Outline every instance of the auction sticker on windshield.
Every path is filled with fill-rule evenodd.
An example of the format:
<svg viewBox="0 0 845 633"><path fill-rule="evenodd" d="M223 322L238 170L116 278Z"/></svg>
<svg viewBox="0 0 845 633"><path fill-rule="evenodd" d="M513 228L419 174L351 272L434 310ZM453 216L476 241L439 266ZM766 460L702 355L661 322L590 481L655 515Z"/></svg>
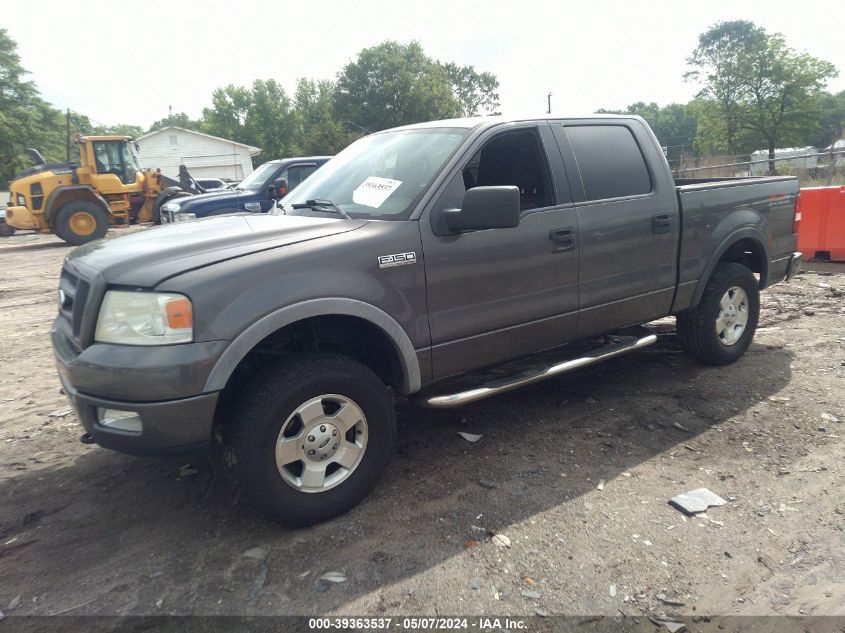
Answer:
<svg viewBox="0 0 845 633"><path fill-rule="evenodd" d="M354 203L375 208L379 208L387 199L402 183L402 181L379 177L371 176L354 190L352 198Z"/></svg>

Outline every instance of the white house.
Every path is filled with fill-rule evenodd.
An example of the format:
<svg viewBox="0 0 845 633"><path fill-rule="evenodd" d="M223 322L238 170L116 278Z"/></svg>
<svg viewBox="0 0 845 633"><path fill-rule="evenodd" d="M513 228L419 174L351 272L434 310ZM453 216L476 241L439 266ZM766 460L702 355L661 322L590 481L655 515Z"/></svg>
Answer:
<svg viewBox="0 0 845 633"><path fill-rule="evenodd" d="M137 139L140 150L138 155L140 166L144 168L160 168L163 174L174 179L178 178L179 166L184 164L193 177L225 178L239 181L253 171L252 157L260 153L259 148L172 125L146 134Z"/></svg>

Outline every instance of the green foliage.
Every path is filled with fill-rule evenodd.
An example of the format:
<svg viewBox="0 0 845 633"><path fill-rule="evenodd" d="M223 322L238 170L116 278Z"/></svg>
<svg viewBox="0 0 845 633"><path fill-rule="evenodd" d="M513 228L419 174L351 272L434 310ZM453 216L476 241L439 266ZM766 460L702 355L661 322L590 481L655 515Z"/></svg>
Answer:
<svg viewBox="0 0 845 633"><path fill-rule="evenodd" d="M698 113L697 148L704 152L721 151L729 154L746 153L762 146L768 149L771 159L777 147L806 144L826 128L825 132L835 133L838 104L825 97L823 90L826 82L839 74L832 64L789 48L781 34L767 34L764 29L748 21L720 22L700 36L698 46L688 60L690 68L685 77L702 85L694 110ZM774 173L774 162L770 162L770 171ZM828 119L823 119L823 112L827 113Z"/></svg>
<svg viewBox="0 0 845 633"><path fill-rule="evenodd" d="M690 69L684 76L686 80L697 81L702 87L697 97L714 102L716 109L709 108L708 113L718 113L720 125L708 125L708 129L721 130L722 139L705 138L700 141L702 145L724 145L726 153L732 154L737 151L738 137L745 122L748 88L744 80L747 73L748 61L755 50L765 47L767 37L764 29L749 21L738 20L718 23L699 36L699 44L687 61Z"/></svg>
<svg viewBox="0 0 845 633"><path fill-rule="evenodd" d="M788 47L780 33L768 37L764 47L755 48L743 76L743 82L747 87L747 126L756 132L765 142L771 159L776 148L800 144L807 136L817 132L821 114L819 104L823 89L827 80L838 75L836 68L830 63L813 57L806 53L799 53Z"/></svg>
<svg viewBox="0 0 845 633"><path fill-rule="evenodd" d="M174 126L192 130L199 130L202 124L202 120L193 120L184 112L172 114L154 122L147 131L150 132L167 127Z"/></svg>
<svg viewBox="0 0 845 633"><path fill-rule="evenodd" d="M27 72L21 65L16 43L9 37L5 29L0 29L0 184L3 188L21 170L31 165L31 160L26 153L26 147L38 148L49 159L55 160L63 158L64 152L59 153L62 146L58 142L61 119L56 111L43 101L34 83L25 79Z"/></svg>
<svg viewBox="0 0 845 633"><path fill-rule="evenodd" d="M294 144L293 132L294 124L291 111L291 102L284 89L273 79L255 81L249 94L249 104L244 123L247 143L260 148L270 158L278 158L290 155Z"/></svg>
<svg viewBox="0 0 845 633"><path fill-rule="evenodd" d="M427 56L417 41L406 44L388 41L376 46L362 50L356 60L346 65L338 76L334 107L336 119L373 131L422 121L460 116L464 106L454 95L447 71L445 67Z"/></svg>
<svg viewBox="0 0 845 633"><path fill-rule="evenodd" d="M806 144L820 148L827 147L845 135L845 90L836 94L826 93L821 94L818 101L818 105L820 112L818 133L806 139Z"/></svg>
<svg viewBox="0 0 845 633"><path fill-rule="evenodd" d="M455 99L461 104L461 115L467 117L488 114L494 114L499 107L498 80L492 73L486 72L478 73L473 66L459 66L451 62L442 65L450 82Z"/></svg>
<svg viewBox="0 0 845 633"><path fill-rule="evenodd" d="M147 132L173 126L199 131L261 148L260 159L270 160L293 155L333 155L367 132L425 120L493 113L499 106L498 81L493 74L452 63L441 63L426 56L419 43L401 44L389 41L360 52L356 61L349 64L339 73L337 82L300 79L292 97L273 79L257 80L249 87L230 85L213 90L210 107L205 107L200 120L191 119L185 112L173 113L154 122ZM32 163L24 149L35 146L50 161L65 161L67 121L65 113L55 109L41 99L34 83L24 79L26 72L21 66L15 42L0 28L0 179L7 180ZM138 126L123 124L104 126L79 113L70 112L70 135L82 134L142 136L145 131Z"/></svg>
<svg viewBox="0 0 845 633"><path fill-rule="evenodd" d="M334 118L333 110L334 106L335 87L332 82L324 80L316 82L312 79L299 79L293 101L293 113L296 143L294 152L301 155L333 155L361 136L360 131L350 131Z"/></svg>
<svg viewBox="0 0 845 633"><path fill-rule="evenodd" d="M621 114L633 114L643 117L652 129L661 145L667 148L667 158L671 161L677 160L685 153L691 153L693 149L697 126L697 112L688 104L675 103L661 106L654 102L646 103L641 101L630 105L623 111L616 111L601 109L596 113Z"/></svg>
<svg viewBox="0 0 845 633"><path fill-rule="evenodd" d="M252 95L249 89L231 84L223 88L216 89L212 94L212 106L203 110L201 130L210 134L248 144L246 129L246 119L252 103Z"/></svg>

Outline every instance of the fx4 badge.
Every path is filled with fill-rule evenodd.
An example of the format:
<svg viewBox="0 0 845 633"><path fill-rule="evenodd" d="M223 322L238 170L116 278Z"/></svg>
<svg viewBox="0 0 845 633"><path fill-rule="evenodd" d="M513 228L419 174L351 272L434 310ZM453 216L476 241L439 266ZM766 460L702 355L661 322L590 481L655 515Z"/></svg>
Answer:
<svg viewBox="0 0 845 633"><path fill-rule="evenodd" d="M392 267L416 263L416 256L415 252L407 252L405 253L401 253L389 255L378 256L379 267L382 268Z"/></svg>

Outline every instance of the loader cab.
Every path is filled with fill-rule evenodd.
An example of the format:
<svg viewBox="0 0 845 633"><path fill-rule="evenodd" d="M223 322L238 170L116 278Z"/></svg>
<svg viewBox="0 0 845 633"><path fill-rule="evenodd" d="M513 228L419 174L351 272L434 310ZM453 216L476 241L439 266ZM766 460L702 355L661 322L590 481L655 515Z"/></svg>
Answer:
<svg viewBox="0 0 845 633"><path fill-rule="evenodd" d="M81 154L85 157L83 163L90 169L92 181L96 188L103 193L125 193L137 190L140 183L140 169L132 147L130 137L91 137L80 138Z"/></svg>

